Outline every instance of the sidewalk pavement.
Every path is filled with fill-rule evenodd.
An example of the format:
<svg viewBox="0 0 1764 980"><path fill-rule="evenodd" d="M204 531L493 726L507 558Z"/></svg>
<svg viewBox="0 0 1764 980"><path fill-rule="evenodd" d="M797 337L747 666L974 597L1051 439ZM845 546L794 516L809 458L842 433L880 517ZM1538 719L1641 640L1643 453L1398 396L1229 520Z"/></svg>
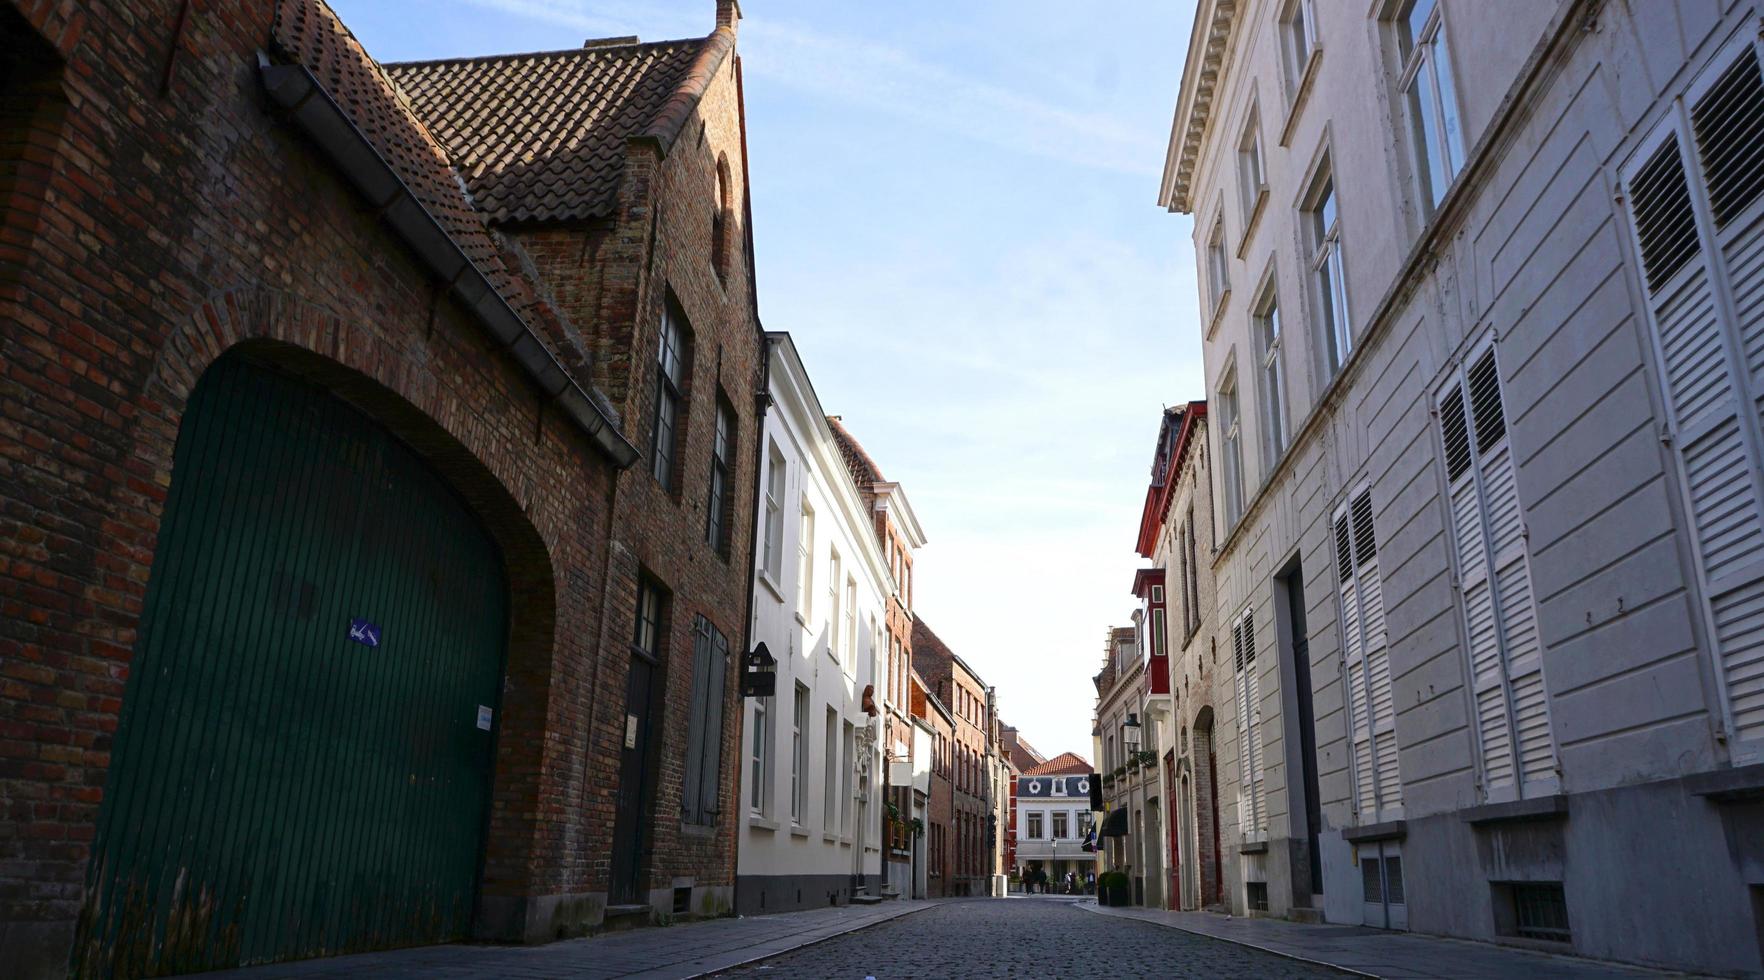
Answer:
<svg viewBox="0 0 1764 980"><path fill-rule="evenodd" d="M1143 908L1098 907L1092 900L1078 907L1101 914L1145 921L1254 948L1362 976L1398 980L1425 978L1432 980L1488 980L1492 978L1521 977L1538 980L1591 980L1595 978L1658 978L1662 976L1683 976L1580 958L1448 938L1346 925L1306 924L1277 919L1232 917L1210 912L1176 912Z"/></svg>
<svg viewBox="0 0 1764 980"><path fill-rule="evenodd" d="M315 980L348 977L372 977L390 980L428 980L432 978L506 978L526 980L567 976L584 980L687 980L767 958L932 907L938 902L894 900L871 906L848 906L750 917L717 919L665 927L643 928L533 946L459 944L421 947L315 959L204 974L204 980Z"/></svg>

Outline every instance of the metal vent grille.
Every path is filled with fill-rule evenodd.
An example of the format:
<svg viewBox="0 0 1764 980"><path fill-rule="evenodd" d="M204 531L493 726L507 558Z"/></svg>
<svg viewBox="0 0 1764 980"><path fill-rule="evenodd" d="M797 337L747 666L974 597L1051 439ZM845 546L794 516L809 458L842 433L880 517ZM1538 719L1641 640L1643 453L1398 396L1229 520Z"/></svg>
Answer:
<svg viewBox="0 0 1764 980"><path fill-rule="evenodd" d="M1756 55L1749 47L1691 110L1692 123L1708 186L1711 208L1717 226L1723 227L1764 192L1764 82Z"/></svg>
<svg viewBox="0 0 1764 980"><path fill-rule="evenodd" d="M1468 468L1471 460L1468 433L1461 387L1454 385L1445 397L1440 406L1446 461L1448 469L1448 479L1454 483Z"/></svg>
<svg viewBox="0 0 1764 980"><path fill-rule="evenodd" d="M1631 189L1632 204L1649 290L1656 293L1698 253L1699 245L1689 193L1676 135L1665 141L1633 179Z"/></svg>
<svg viewBox="0 0 1764 980"><path fill-rule="evenodd" d="M1356 559L1363 566L1373 561L1376 557L1376 547L1374 534L1372 509L1369 493L1362 493L1351 505Z"/></svg>
<svg viewBox="0 0 1764 980"><path fill-rule="evenodd" d="M1469 371L1470 401L1475 424L1478 452L1485 455L1499 442L1506 430L1499 383L1493 350L1489 349Z"/></svg>

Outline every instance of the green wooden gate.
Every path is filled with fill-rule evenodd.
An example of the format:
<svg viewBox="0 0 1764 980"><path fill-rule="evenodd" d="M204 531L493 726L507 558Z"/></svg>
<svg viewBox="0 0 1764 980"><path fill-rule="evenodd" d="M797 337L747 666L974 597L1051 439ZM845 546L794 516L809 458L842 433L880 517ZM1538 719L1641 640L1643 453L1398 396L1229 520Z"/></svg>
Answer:
<svg viewBox="0 0 1764 980"><path fill-rule="evenodd" d="M348 404L322 391L230 355L216 362L196 386L180 431L170 489L109 768L72 967L77 975L142 976L456 939L468 935L481 859L506 632L506 588L499 550L463 502L407 447Z"/></svg>

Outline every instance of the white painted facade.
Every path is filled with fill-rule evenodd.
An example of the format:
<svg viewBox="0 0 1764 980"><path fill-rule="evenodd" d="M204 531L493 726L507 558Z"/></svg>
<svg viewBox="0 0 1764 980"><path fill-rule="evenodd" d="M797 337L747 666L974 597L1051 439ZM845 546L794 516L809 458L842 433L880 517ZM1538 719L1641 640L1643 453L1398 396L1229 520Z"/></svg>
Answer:
<svg viewBox="0 0 1764 980"><path fill-rule="evenodd" d="M845 465L790 335L768 332L770 398L760 455L753 635L777 660L774 698L745 699L737 877L737 910L746 915L849 902L858 875L863 875L861 893L879 891L881 864L881 751L877 718L864 710L863 697L869 687L877 710L885 710L885 601L895 587L867 509Z"/></svg>
<svg viewBox="0 0 1764 980"><path fill-rule="evenodd" d="M1060 775L1022 775L1017 777L1018 803L1018 826L1016 832L1016 850L1019 867L1025 869L1040 868L1048 874L1050 886L1056 888L1067 871L1075 873L1080 881L1095 870L1094 856L1081 848L1094 819L1089 800L1089 773Z"/></svg>
<svg viewBox="0 0 1764 980"><path fill-rule="evenodd" d="M1235 807L1223 810L1225 859L1264 862L1271 913L1428 931L1700 971L1753 972L1764 966L1754 914L1764 877L1756 799L1764 787L1764 440L1764 169L1751 153L1764 139L1758 0L1435 0L1431 3L1201 0L1177 109L1161 202L1195 218L1218 534L1215 571L1220 652L1251 645L1265 767L1267 850L1257 853ZM1241 776L1237 706L1219 705L1220 802Z"/></svg>

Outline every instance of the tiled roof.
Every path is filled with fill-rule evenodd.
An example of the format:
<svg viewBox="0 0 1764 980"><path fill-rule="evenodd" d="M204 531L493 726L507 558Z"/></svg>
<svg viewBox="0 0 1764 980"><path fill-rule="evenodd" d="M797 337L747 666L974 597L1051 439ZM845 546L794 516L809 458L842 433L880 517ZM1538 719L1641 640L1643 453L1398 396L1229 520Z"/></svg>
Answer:
<svg viewBox="0 0 1764 980"><path fill-rule="evenodd" d="M848 470L861 490L869 491L874 483L886 482L878 466L846 428L839 416L828 416L827 419Z"/></svg>
<svg viewBox="0 0 1764 980"><path fill-rule="evenodd" d="M277 5L273 39L282 53L306 66L420 201L499 291L520 311L523 305L514 298L519 294L530 304L531 293L511 275L483 221L461 187L442 148L402 98L384 71L323 0L284 0Z"/></svg>
<svg viewBox="0 0 1764 980"><path fill-rule="evenodd" d="M565 366L581 369L583 356L576 346L563 341L568 329L527 278L510 267L497 240L466 193L439 142L416 115L386 73L323 0L284 0L277 4L273 35L275 47L283 56L307 68L425 208L511 307L538 328Z"/></svg>
<svg viewBox="0 0 1764 980"><path fill-rule="evenodd" d="M1024 776L1053 776L1091 773L1092 768L1089 762L1072 752L1067 752L1024 772Z"/></svg>
<svg viewBox="0 0 1764 980"><path fill-rule="evenodd" d="M573 220L605 215L613 209L630 138L647 136L659 140L665 152L735 39L731 31L720 29L707 38L647 43L612 43L561 51L387 65L388 72L444 146L466 181L476 205L494 222Z"/></svg>

